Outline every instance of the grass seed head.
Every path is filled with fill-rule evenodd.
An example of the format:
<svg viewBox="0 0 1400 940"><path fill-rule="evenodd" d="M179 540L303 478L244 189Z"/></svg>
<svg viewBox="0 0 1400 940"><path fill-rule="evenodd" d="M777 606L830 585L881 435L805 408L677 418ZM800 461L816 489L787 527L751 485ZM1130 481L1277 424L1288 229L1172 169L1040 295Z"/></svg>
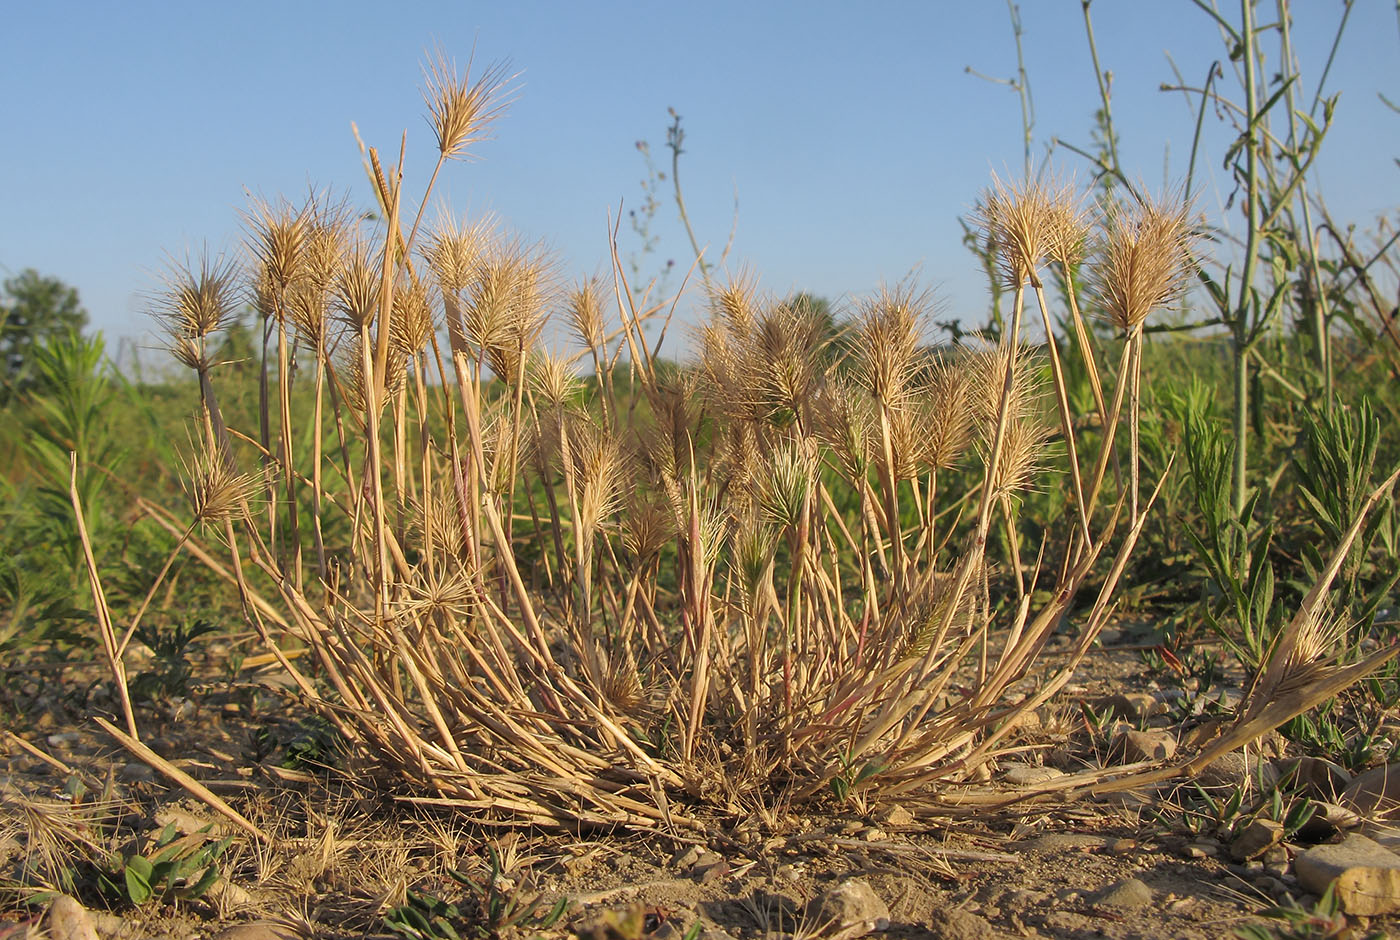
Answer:
<svg viewBox="0 0 1400 940"><path fill-rule="evenodd" d="M246 216L249 233L249 247L257 262L275 304L291 284L300 278L309 274L307 248L313 223L310 207L296 208L284 199L271 202L255 199Z"/></svg>
<svg viewBox="0 0 1400 940"><path fill-rule="evenodd" d="M1189 224L1189 207L1179 199L1165 199L1158 202L1137 203L1111 209L1106 215L1102 240L1093 272L1093 286L1108 320L1126 333L1139 328L1152 311L1169 305L1187 288L1194 271L1193 248L1196 237Z"/></svg>
<svg viewBox="0 0 1400 940"><path fill-rule="evenodd" d="M360 243L349 251L344 265L334 283L333 307L350 327L357 331L369 328L378 312L382 278L378 256L367 244Z"/></svg>
<svg viewBox="0 0 1400 940"><path fill-rule="evenodd" d="M471 147L489 138L490 125L503 114L515 97L511 84L515 76L508 74L509 63L498 63L487 68L472 80L470 59L466 71L459 76L454 63L447 58L443 50L437 49L424 66L425 87L422 94L429 111L428 121L435 134L439 151L443 159L466 159Z"/></svg>
<svg viewBox="0 0 1400 940"><path fill-rule="evenodd" d="M443 293L454 295L462 291L476 278L479 266L487 256L496 237L496 222L489 216L472 221L466 219L458 220L444 213L433 230L429 234L422 252Z"/></svg>
<svg viewBox="0 0 1400 940"><path fill-rule="evenodd" d="M190 506L194 522L202 527L217 526L232 518L243 508L256 501L264 486L264 480L259 474L238 472L232 459L223 452L210 452L208 447L194 447L194 457L182 458L181 484Z"/></svg>
<svg viewBox="0 0 1400 940"><path fill-rule="evenodd" d="M1008 285L1014 289L1028 283L1040 287L1039 270L1056 243L1058 204L1061 192L1037 180L1008 185L994 175L992 185L985 191L974 212L975 221L984 234L986 244L993 250Z"/></svg>
<svg viewBox="0 0 1400 940"><path fill-rule="evenodd" d="M583 279L569 294L566 301L570 327L573 333L586 348L600 352L605 339L605 329L600 286L596 278Z"/></svg>
<svg viewBox="0 0 1400 940"><path fill-rule="evenodd" d="M918 367L920 335L926 315L927 295L907 285L901 285L892 289L884 288L873 298L863 304L857 319L855 375L862 385L876 398L887 401L899 399Z"/></svg>

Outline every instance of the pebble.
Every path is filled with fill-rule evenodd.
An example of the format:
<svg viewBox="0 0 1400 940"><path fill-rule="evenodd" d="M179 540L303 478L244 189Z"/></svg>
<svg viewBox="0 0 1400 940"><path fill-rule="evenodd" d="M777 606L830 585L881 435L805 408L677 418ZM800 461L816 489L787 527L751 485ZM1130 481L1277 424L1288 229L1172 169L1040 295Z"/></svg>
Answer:
<svg viewBox="0 0 1400 940"><path fill-rule="evenodd" d="M46 740L49 746L57 748L69 747L76 744L81 741L82 737L81 732L62 732L53 734L47 736Z"/></svg>
<svg viewBox="0 0 1400 940"><path fill-rule="evenodd" d="M1063 771L1049 767L1042 767L1030 765L1016 764L1008 767L1003 774L1003 779L1008 783L1014 786L1030 786L1045 783L1058 777L1064 776Z"/></svg>
<svg viewBox="0 0 1400 940"><path fill-rule="evenodd" d="M1284 834L1284 827L1276 821L1261 818L1253 821L1231 841L1230 853L1233 858L1240 861L1257 858L1282 841Z"/></svg>
<svg viewBox="0 0 1400 940"><path fill-rule="evenodd" d="M1299 882L1306 890L1319 895L1325 892L1329 884L1335 883L1335 896L1347 913L1362 916L1372 916L1400 911L1400 857L1365 836L1351 834L1339 843L1315 846L1296 858L1293 866Z"/></svg>
<svg viewBox="0 0 1400 940"><path fill-rule="evenodd" d="M121 780L125 782L148 782L155 779L155 771L145 763L131 762L123 765L117 776Z"/></svg>
<svg viewBox="0 0 1400 940"><path fill-rule="evenodd" d="M1114 717L1135 721L1153 717L1161 706L1157 699L1151 693L1129 692L1105 696L1095 703L1097 710L1106 710Z"/></svg>
<svg viewBox="0 0 1400 940"><path fill-rule="evenodd" d="M279 929L267 924L251 923L253 924L241 924L226 928L213 936L211 940L290 940L294 935L289 932Z"/></svg>
<svg viewBox="0 0 1400 940"><path fill-rule="evenodd" d="M1219 851L1217 846L1200 843L1193 843L1184 847L1182 851L1182 856L1188 858L1201 859L1218 855Z"/></svg>
<svg viewBox="0 0 1400 940"><path fill-rule="evenodd" d="M47 931L52 940L97 940L97 933L90 914L78 901L66 895L59 895L51 903L47 913Z"/></svg>
<svg viewBox="0 0 1400 940"><path fill-rule="evenodd" d="M1259 786L1261 772L1266 787L1278 782L1279 772L1269 761L1261 760L1258 755L1252 752L1247 755L1242 751L1234 751L1221 756L1201 770L1196 781L1206 790L1224 790L1246 785L1251 788L1251 792Z"/></svg>
<svg viewBox="0 0 1400 940"><path fill-rule="evenodd" d="M859 879L848 879L814 900L807 911L809 921L829 940L854 940L871 932L886 930L889 926L890 913L884 901L879 898L868 883Z"/></svg>
<svg viewBox="0 0 1400 940"><path fill-rule="evenodd" d="M1115 741L1113 751L1126 762L1133 762L1149 760L1158 761L1169 760L1176 754L1177 740L1171 733L1164 731L1141 731L1133 730L1122 733Z"/></svg>
<svg viewBox="0 0 1400 940"><path fill-rule="evenodd" d="M896 803L884 809L877 815L877 819L884 825L893 828L905 827L914 824L915 818L911 812L901 805Z"/></svg>
<svg viewBox="0 0 1400 940"><path fill-rule="evenodd" d="M1096 899L1097 906L1128 909L1147 906L1153 901L1152 890L1143 882L1136 878L1130 878L1106 888Z"/></svg>
<svg viewBox="0 0 1400 940"><path fill-rule="evenodd" d="M1338 797L1339 804L1368 819L1386 818L1400 815L1400 764L1391 764L1372 769L1354 778Z"/></svg>

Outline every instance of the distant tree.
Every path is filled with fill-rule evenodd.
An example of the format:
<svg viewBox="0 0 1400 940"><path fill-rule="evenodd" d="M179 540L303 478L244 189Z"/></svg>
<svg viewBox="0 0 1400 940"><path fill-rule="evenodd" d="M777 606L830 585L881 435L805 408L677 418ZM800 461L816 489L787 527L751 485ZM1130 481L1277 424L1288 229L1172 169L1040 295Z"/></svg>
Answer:
<svg viewBox="0 0 1400 940"><path fill-rule="evenodd" d="M35 269L26 269L16 276L5 280L0 298L0 401L8 400L15 392L25 389L33 382L33 350L54 337L80 333L88 321L88 314L81 304L77 290L57 278L41 276Z"/></svg>

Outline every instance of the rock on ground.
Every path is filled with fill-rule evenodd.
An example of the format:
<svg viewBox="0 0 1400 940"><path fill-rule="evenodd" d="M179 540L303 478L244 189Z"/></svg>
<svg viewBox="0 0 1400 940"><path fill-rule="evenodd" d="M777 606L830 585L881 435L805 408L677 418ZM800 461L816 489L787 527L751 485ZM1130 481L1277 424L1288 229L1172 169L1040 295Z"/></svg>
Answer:
<svg viewBox="0 0 1400 940"><path fill-rule="evenodd" d="M1400 816L1400 764L1391 764L1372 769L1354 778L1339 796L1337 802L1364 817L1372 819Z"/></svg>
<svg viewBox="0 0 1400 940"><path fill-rule="evenodd" d="M825 936L838 940L853 940L874 931L882 931L888 928L890 915L888 907L867 882L859 879L848 879L814 900L808 909L808 918Z"/></svg>
<svg viewBox="0 0 1400 940"><path fill-rule="evenodd" d="M1152 903L1153 893L1145 883L1136 878L1129 878L1107 888L1099 894L1096 900L1097 906L1123 909L1143 907Z"/></svg>
<svg viewBox="0 0 1400 940"><path fill-rule="evenodd" d="M87 911L78 901L66 895L60 895L52 901L47 914L47 931L52 940L98 940L97 935L92 919Z"/></svg>
<svg viewBox="0 0 1400 940"><path fill-rule="evenodd" d="M1234 838L1230 846L1230 854L1237 861L1243 861L1263 855L1266 851L1282 841L1284 836L1284 827L1276 821L1265 819L1256 819Z"/></svg>
<svg viewBox="0 0 1400 940"><path fill-rule="evenodd" d="M1372 916L1400 911L1400 857L1368 838L1353 834L1340 843L1319 845L1310 849L1295 859L1294 869L1301 886L1320 896L1335 881L1335 895L1346 913L1362 916Z"/></svg>

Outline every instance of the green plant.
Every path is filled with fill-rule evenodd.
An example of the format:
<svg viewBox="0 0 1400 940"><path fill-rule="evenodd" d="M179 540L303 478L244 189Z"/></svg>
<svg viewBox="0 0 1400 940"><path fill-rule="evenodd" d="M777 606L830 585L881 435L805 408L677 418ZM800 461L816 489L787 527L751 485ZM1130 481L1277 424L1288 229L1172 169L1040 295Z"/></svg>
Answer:
<svg viewBox="0 0 1400 940"><path fill-rule="evenodd" d="M115 902L141 906L153 901L165 903L175 899L195 899L203 896L220 877L219 860L232 842L232 836L215 840L208 834L210 826L180 838L173 823L168 825L141 850L127 854L114 853L106 865L100 866L97 873L97 885L102 895Z"/></svg>
<svg viewBox="0 0 1400 940"><path fill-rule="evenodd" d="M1375 483L1374 467L1380 438L1380 425L1367 398L1353 409L1341 406L1306 416L1303 431L1303 455L1296 465L1299 497L1310 523L1331 544L1339 540ZM1400 561L1393 502L1385 502L1369 521L1346 558L1339 576L1338 605L1350 622L1347 631L1353 645L1370 632L1377 610L1387 600L1400 577ZM1299 539L1306 572L1310 581L1325 564L1314 538Z"/></svg>
<svg viewBox="0 0 1400 940"><path fill-rule="evenodd" d="M202 617L188 618L168 628L161 628L149 622L140 624L134 636L154 654L155 662L152 669L138 673L130 682L131 693L138 699L157 701L178 697L188 697L193 670L189 658L190 644L200 637L219 630L216 624Z"/></svg>
<svg viewBox="0 0 1400 940"><path fill-rule="evenodd" d="M1175 794L1177 804L1174 810L1159 814L1159 821L1170 827L1180 827L1195 836L1212 835L1227 843L1257 819L1271 820L1282 826L1284 840L1291 839L1314 816L1315 808L1312 802L1298 793L1296 766L1282 774L1271 778L1266 773L1266 762L1260 760L1255 774L1223 793L1208 791L1195 780L1178 788Z"/></svg>
<svg viewBox="0 0 1400 940"><path fill-rule="evenodd" d="M1226 441L1222 430L1199 399L1192 398L1184 413L1184 447L1192 497L1201 523L1199 530L1189 529L1186 533L1207 575L1209 592L1200 605L1205 622L1230 651L1251 670L1263 664L1283 620L1283 610L1275 595L1275 578L1269 550L1273 535L1272 523L1257 526L1253 520L1262 494L1258 492L1237 512L1230 493L1234 446Z"/></svg>
<svg viewBox="0 0 1400 940"><path fill-rule="evenodd" d="M1370 931L1363 934L1355 932L1341 908L1339 899L1335 896L1334 885L1330 885L1321 898L1310 908L1305 908L1290 898L1289 902L1260 911L1260 916L1278 923L1274 924L1251 923L1234 929L1234 935L1242 940L1332 940L1332 938L1357 937L1363 940L1382 940L1387 934L1382 930Z"/></svg>
<svg viewBox="0 0 1400 940"><path fill-rule="evenodd" d="M568 897L561 897L547 909L543 909L540 896L523 883L519 884L504 877L499 852L489 847L489 871L478 877L450 868L447 875L469 892L461 904L450 903L432 895L409 891L407 903L396 908L384 917L384 927L411 940L461 940L465 937L496 938L513 929L547 930L558 922L568 908Z"/></svg>

